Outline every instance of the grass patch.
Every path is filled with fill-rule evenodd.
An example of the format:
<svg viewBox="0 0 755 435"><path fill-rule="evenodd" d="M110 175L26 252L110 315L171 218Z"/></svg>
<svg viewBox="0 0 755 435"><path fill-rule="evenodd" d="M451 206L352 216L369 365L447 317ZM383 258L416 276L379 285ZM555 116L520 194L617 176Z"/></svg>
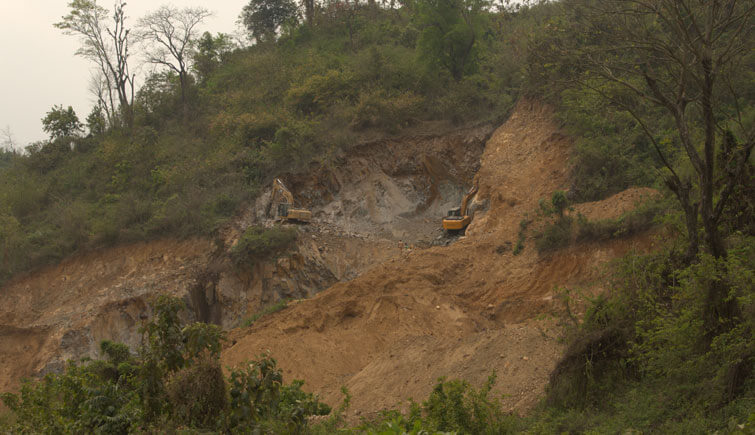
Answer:
<svg viewBox="0 0 755 435"><path fill-rule="evenodd" d="M263 317L274 313L282 310L287 307L288 301L287 299L282 299L274 304L266 307L251 316L247 318L242 321L242 327L248 327L252 326L255 322Z"/></svg>
<svg viewBox="0 0 755 435"><path fill-rule="evenodd" d="M572 243L573 221L569 216L564 216L556 220L547 224L535 237L535 245L538 253L542 253L554 251L565 247Z"/></svg>
<svg viewBox="0 0 755 435"><path fill-rule="evenodd" d="M581 214L577 214L576 219L568 215L561 214L556 218L551 220L535 235L536 247L539 253L551 252L566 247L575 242L583 242L609 240L630 236L649 229L656 223L658 217L663 215L667 210L668 205L660 201L647 201L635 209L625 213L618 218L591 221ZM541 212L545 210L544 216L554 216L545 202L541 201Z"/></svg>
<svg viewBox="0 0 755 435"><path fill-rule="evenodd" d="M519 226L518 239L516 244L512 251L513 255L519 255L523 251L524 247L524 243L526 236L526 230L531 221L525 218L521 220Z"/></svg>

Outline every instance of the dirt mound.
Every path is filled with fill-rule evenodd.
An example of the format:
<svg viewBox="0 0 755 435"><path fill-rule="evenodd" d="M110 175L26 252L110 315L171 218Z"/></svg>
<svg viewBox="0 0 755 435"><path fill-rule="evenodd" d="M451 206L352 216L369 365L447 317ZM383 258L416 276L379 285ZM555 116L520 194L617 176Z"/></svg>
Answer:
<svg viewBox="0 0 755 435"><path fill-rule="evenodd" d="M268 350L279 362L287 378L305 379L310 389L321 394L332 405L340 400L339 388L346 384L354 394L351 411L364 417L408 398L424 399L439 375L451 375L479 383L495 370L500 378L494 393L507 393L506 406L524 412L538 399L561 350L549 321L534 319L537 314L553 312L555 288L566 285L588 285L596 276L595 267L635 246L646 250L650 244L648 236L569 248L550 256L539 258L528 239L521 255L514 255L511 248L518 237L519 222L534 211L539 200L568 185L566 163L571 142L559 131L549 108L534 102L521 101L509 120L488 139L477 177L480 188L473 205L478 211L466 236L450 246L408 251L348 282L337 284L309 300L303 301L258 322L254 327L232 331L233 345L223 351L224 364L232 366Z"/></svg>
<svg viewBox="0 0 755 435"><path fill-rule="evenodd" d="M616 219L640 205L649 199L656 198L660 195L655 189L647 188L631 188L618 193L604 200L579 204L575 206L574 213L580 213L588 219L593 221L611 219Z"/></svg>

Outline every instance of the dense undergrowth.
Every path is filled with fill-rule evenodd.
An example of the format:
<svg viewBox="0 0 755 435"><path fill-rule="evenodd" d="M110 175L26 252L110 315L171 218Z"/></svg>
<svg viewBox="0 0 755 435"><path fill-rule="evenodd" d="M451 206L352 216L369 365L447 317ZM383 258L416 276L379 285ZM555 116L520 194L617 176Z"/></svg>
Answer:
<svg viewBox="0 0 755 435"><path fill-rule="evenodd" d="M413 405L408 415L389 410L381 419L346 429L343 416L349 400L318 424L306 418L329 410L301 389L300 381L285 385L273 360L264 357L225 378L217 362L221 332L208 325L177 326L175 301L162 300L145 331L145 343L135 356L120 344L102 343L103 360L71 363L64 373L26 384L19 395L3 397L13 413L1 417L2 430L78 432L166 431L177 428L198 431L409 433L545 433L706 432L751 433L755 428L755 267L755 188L750 136L755 118L755 54L744 50L737 67L722 77L731 89L715 88L715 170L710 180L694 177L697 164L686 157L672 113L600 76L588 54L612 53L606 67L619 60L638 64L630 73L662 70L655 59L643 60L585 30L595 24L604 35L620 35L610 16L591 15L603 1L567 0L503 10L484 9L472 21L475 34L471 62L458 65L441 56L426 23L433 18L419 0L395 9L332 2L322 8L313 23L286 27L278 40L215 53L189 83L188 110L181 109L176 77L154 74L137 95L133 128L101 129L91 122L89 136L64 135L30 146L25 153L0 152L0 280L79 251L109 244L167 236L210 235L278 173L305 170L311 162L326 161L354 144L388 136L427 131L427 126L450 126L501 120L519 96L528 95L549 101L576 142L571 162L573 185L544 202L540 223L523 219L514 255L522 252L528 226L539 225L535 242L540 253L551 252L572 243L618 237L661 225L664 250L648 255L627 255L609 274L606 293L590 300L585 315L567 331L567 352L553 374L545 402L526 419L504 413L487 384L478 390L460 381L440 381L428 400ZM599 199L637 184L658 188L664 198L612 221L589 222L568 212L569 203ZM240 267L281 252L295 237L286 231L251 228L231 253ZM709 182L715 201L726 197L714 227L696 219L703 202L703 182ZM688 114L695 140L706 137L701 108ZM655 85L641 76L621 76L638 89ZM691 256L687 245L698 238L704 242ZM695 208L683 207L681 192Z"/></svg>
<svg viewBox="0 0 755 435"><path fill-rule="evenodd" d="M363 142L409 132L439 133L438 128L503 119L520 92L523 76L521 54L525 49L524 30L543 20L543 14L536 11L517 14L483 14L485 27L478 30L474 59L459 79L419 55L417 46L420 35L417 13L410 7L390 10L364 5L343 8L338 2L321 10L315 25L289 28L277 41L222 51L219 44L201 54L206 60L189 85L184 109L175 75L152 74L136 95L132 128L101 129L101 117L87 117L90 133L85 137L68 134L28 146L26 153L3 153L0 162L0 280L39 265L57 261L74 252L111 244L169 236L210 235L233 215L240 203L252 197L277 174L304 169L312 161L327 161L343 149ZM434 121L432 130L422 126Z"/></svg>

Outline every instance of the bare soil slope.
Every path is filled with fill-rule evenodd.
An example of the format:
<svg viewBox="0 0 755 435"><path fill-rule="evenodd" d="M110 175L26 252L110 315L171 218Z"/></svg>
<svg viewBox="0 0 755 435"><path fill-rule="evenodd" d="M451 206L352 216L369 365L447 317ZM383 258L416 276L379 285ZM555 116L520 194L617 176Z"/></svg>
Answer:
<svg viewBox="0 0 755 435"><path fill-rule="evenodd" d="M20 277L4 286L0 295L0 391L4 392L16 387L22 377L62 369L65 360L97 355L99 341L107 339L124 342L133 347L138 345L139 336L136 332L142 320L151 315L148 299L156 293L167 293L182 297L198 271L207 260L210 243L204 240L166 241L140 243L88 253L68 259L58 265L45 268L27 276Z"/></svg>
<svg viewBox="0 0 755 435"><path fill-rule="evenodd" d="M514 256L511 247L516 241L520 221L535 210L538 200L567 185L567 166L570 142L558 129L550 109L532 101L521 101L508 121L488 140L477 176L480 188L473 205L479 210L465 237L450 246L408 251L348 282L340 283L310 299L293 305L256 323L253 327L232 332L233 345L223 351L224 364L233 366L268 351L278 360L287 378L305 379L310 389L321 394L329 404L340 402L340 387L345 384L353 394L352 413L367 417L384 408L391 407L408 398L424 399L440 375L464 378L479 386L493 370L500 376L494 392L507 394L504 402L510 410L526 411L536 402L561 351L552 321L534 319L539 314L554 311L553 290L562 285L589 285L596 275L596 267L636 246L642 249L650 246L647 236L607 243L573 247L545 257L538 257L529 239L522 254Z"/></svg>
<svg viewBox="0 0 755 435"><path fill-rule="evenodd" d="M166 240L120 246L74 256L58 264L18 277L0 289L0 392L15 388L22 377L62 370L64 360L97 356L99 341L107 339L125 342L135 350L140 341L139 326L150 315L149 300L162 292L183 298L189 307L184 320L213 322L229 329L264 306L282 298L308 298L337 282L352 279L365 270L401 254L405 244L428 243L441 233L436 221L444 209L458 203L477 170L486 139L493 127L484 126L447 133L378 141L353 147L328 163L314 164L308 174L283 176L299 202L312 209L316 217L312 224L300 227L297 245L282 258L259 262L248 268L235 267L225 254L248 226L273 223L264 217L270 192L262 195L220 233L225 249L208 240L199 239L184 241Z"/></svg>

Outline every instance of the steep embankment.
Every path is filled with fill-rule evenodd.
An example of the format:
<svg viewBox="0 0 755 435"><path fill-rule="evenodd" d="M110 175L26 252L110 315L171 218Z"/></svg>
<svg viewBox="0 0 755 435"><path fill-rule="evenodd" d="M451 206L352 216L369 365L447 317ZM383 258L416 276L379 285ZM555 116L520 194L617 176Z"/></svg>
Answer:
<svg viewBox="0 0 755 435"><path fill-rule="evenodd" d="M5 391L17 385L21 377L62 369L64 360L96 355L99 341L106 339L124 342L135 348L139 342L138 328L142 320L151 315L147 301L153 294L164 293L182 296L196 274L207 261L211 243L201 240L140 243L84 254L24 277L20 277L4 286L0 295L0 391Z"/></svg>
<svg viewBox="0 0 755 435"><path fill-rule="evenodd" d="M296 247L279 260L259 262L250 269L237 269L225 255L248 225L271 225L265 215L269 190L220 233L221 246L208 240L160 241L122 246L79 255L6 283L0 293L0 392L15 388L22 377L61 369L65 360L97 355L99 341L106 339L121 341L135 348L141 340L137 328L150 315L149 302L155 295L165 292L184 299L189 307L183 318L217 323L229 328L238 325L241 319L282 298L308 298L339 281L352 279L368 268L401 254L404 244L428 244L441 233L436 222L443 209L457 203L478 169L484 143L492 128L480 127L438 136L422 136L383 141L357 146L327 164L314 165L308 174L283 176L298 200L315 212L315 223L300 227Z"/></svg>
<svg viewBox="0 0 755 435"><path fill-rule="evenodd" d="M540 258L528 239L521 255L514 255L511 248L516 241L521 219L533 215L539 200L568 185L566 164L571 142L560 132L548 108L534 102L521 102L507 122L488 140L477 176L480 188L473 205L480 211L464 237L450 246L410 250L348 282L338 283L328 290L262 320L250 328L236 330L232 334L233 344L223 351L223 363L233 366L268 351L278 360L287 378L304 378L310 387L333 405L340 400L340 387L345 384L353 395L351 412L362 417L410 398L426 398L438 376L461 377L479 385L494 371L500 376L494 392L507 394L504 401L506 408L523 411L535 404L561 351L553 321L535 321L535 315L554 311L553 297L558 286L588 285L595 277L595 267L635 246L646 248L650 243L645 237L574 247Z"/></svg>

